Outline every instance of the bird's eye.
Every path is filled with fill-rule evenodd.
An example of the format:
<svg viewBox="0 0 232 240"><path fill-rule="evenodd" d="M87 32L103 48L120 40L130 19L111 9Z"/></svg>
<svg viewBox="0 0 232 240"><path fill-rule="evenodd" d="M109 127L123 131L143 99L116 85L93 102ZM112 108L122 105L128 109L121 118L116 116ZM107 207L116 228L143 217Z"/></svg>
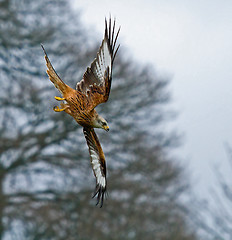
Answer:
<svg viewBox="0 0 232 240"><path fill-rule="evenodd" d="M105 126L107 125L106 122L102 122L102 125Z"/></svg>

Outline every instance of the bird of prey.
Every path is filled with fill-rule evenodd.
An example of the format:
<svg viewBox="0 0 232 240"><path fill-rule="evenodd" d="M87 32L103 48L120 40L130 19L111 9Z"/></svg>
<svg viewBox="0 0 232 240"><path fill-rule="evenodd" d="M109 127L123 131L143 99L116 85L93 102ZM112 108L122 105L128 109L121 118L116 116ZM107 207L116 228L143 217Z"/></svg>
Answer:
<svg viewBox="0 0 232 240"><path fill-rule="evenodd" d="M58 75L53 67L43 46L41 45L44 52L47 68L47 73L51 81L59 91L63 97L55 97L56 101L61 101L61 109L57 106L52 109L56 112L64 111L73 117L79 125L80 124L83 128L83 132L86 139L89 151L93 172L96 178L96 188L93 197L97 197L97 206L100 201L100 207L102 207L107 184L106 179L106 168L105 157L99 140L93 128L101 128L107 131L110 131L108 125L105 119L99 115L95 109L96 106L107 101L109 97L111 87L112 75L112 66L120 45L116 45L117 39L119 34L120 26L115 33L115 19L112 24L110 17L108 24L105 18L105 31L104 38L95 58L84 74L82 80L76 84L76 89L74 89L65 84Z"/></svg>

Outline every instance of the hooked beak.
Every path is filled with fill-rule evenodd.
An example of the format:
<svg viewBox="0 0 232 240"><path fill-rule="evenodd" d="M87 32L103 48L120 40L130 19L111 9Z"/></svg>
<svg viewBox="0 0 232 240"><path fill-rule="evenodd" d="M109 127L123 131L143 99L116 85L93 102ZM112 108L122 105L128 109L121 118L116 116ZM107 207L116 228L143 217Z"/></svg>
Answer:
<svg viewBox="0 0 232 240"><path fill-rule="evenodd" d="M108 133L109 129L109 126L107 125L108 126L104 126L104 131L105 129Z"/></svg>

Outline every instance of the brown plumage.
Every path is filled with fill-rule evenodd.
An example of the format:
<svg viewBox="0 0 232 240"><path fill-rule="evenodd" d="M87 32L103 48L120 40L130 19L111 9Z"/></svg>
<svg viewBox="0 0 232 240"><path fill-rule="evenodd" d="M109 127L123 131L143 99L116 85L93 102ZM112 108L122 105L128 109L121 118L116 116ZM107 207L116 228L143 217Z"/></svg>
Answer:
<svg viewBox="0 0 232 240"><path fill-rule="evenodd" d="M88 67L81 81L76 84L76 89L73 89L63 82L56 72L51 63L43 46L41 45L44 51L47 68L47 73L51 81L59 91L63 97L54 97L57 101L65 101L61 103L61 108L55 106L54 111L59 112L64 111L73 117L83 128L84 135L86 139L89 150L93 171L96 178L96 189L93 197L97 196L97 205L100 201L100 206L102 207L106 189L106 168L105 157L99 141L94 129L95 128L101 128L107 131L109 130L106 120L99 115L94 108L98 105L107 101L110 93L112 76L112 68L115 57L120 45L116 47L116 43L120 29L120 27L115 36L115 19L112 26L110 18L109 21L109 28L106 19L105 22L105 35L96 57L89 68Z"/></svg>

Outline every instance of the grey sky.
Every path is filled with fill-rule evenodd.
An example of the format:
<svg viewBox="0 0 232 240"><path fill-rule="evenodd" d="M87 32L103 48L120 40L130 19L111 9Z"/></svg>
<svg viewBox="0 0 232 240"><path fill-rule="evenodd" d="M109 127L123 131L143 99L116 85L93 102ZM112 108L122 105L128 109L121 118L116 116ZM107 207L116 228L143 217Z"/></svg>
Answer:
<svg viewBox="0 0 232 240"><path fill-rule="evenodd" d="M206 0L202 1L168 0L149 0L143 1L135 0L125 1L89 0L81 1L74 0L74 7L82 9L82 19L85 23L94 27L99 35L99 42L103 35L104 25L104 17L110 13L117 18L117 23L121 25L120 40L130 51L134 58L144 63L152 63L160 74L165 74L171 77L172 81L170 86L170 90L173 96L173 106L180 115L173 125L185 134L184 143L178 153L191 171L196 182L195 187L198 192L204 192L215 183L213 179L212 168L216 163L228 176L226 154L223 144L226 142L232 145L232 18L232 0Z"/></svg>

